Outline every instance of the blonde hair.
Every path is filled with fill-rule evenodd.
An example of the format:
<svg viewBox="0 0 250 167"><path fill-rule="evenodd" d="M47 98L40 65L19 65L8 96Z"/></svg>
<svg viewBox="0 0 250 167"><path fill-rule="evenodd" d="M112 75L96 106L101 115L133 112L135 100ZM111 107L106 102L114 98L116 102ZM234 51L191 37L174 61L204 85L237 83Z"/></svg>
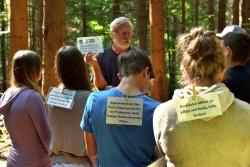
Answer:
<svg viewBox="0 0 250 167"><path fill-rule="evenodd" d="M211 31L204 31L202 27L198 27L193 29L188 33L182 35L178 38L178 42L177 46L182 56L181 66L182 76L182 84L188 84L196 82L202 83L208 85L206 86L216 83L216 78L219 71L225 69L225 48L221 40L217 38L215 33Z"/></svg>
<svg viewBox="0 0 250 167"><path fill-rule="evenodd" d="M28 50L20 50L15 53L15 54L12 61L11 82L11 86L18 87L26 86L40 93L40 89L36 81L36 77L37 77L41 69L41 61L40 57L36 52Z"/></svg>

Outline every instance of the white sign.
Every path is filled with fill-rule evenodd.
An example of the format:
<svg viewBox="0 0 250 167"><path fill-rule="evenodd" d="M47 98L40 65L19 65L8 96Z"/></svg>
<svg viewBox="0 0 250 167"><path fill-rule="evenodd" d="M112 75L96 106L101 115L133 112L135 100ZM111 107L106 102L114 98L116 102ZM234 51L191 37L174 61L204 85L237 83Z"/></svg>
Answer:
<svg viewBox="0 0 250 167"><path fill-rule="evenodd" d="M116 97L108 97L107 104L106 123L107 124L129 125L143 126L142 125L143 105L143 100L139 98L134 98Z"/></svg>
<svg viewBox="0 0 250 167"><path fill-rule="evenodd" d="M76 93L76 91L65 89L63 89L63 90L59 88L53 87L49 93L47 101L47 104L64 108L68 109L72 109L74 101L74 97Z"/></svg>
<svg viewBox="0 0 250 167"><path fill-rule="evenodd" d="M180 122L189 121L197 119L202 119L204 118L217 116L222 114L219 98L217 94L213 92L214 93L210 93L202 95L197 95L196 99L191 98L193 97L188 98L178 99L174 99L174 101L178 117L178 121Z"/></svg>
<svg viewBox="0 0 250 167"><path fill-rule="evenodd" d="M96 55L103 52L103 46L102 41L100 36L95 36L91 37L81 37L77 38L77 46L79 50L80 50L82 54L86 54L87 52L91 52L95 55Z"/></svg>

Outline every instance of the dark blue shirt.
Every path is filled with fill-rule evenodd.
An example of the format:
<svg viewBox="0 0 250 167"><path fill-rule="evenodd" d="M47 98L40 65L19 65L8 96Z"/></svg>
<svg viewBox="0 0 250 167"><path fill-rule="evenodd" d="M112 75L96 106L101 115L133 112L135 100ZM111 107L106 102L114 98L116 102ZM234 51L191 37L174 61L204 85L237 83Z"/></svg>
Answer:
<svg viewBox="0 0 250 167"><path fill-rule="evenodd" d="M118 59L118 54L114 52L112 48L106 48L102 54L101 52L98 56L97 54L97 60L100 67L105 80L106 80L107 84L112 86L115 87L120 83L120 81L118 77L119 70L118 68L117 57Z"/></svg>
<svg viewBox="0 0 250 167"><path fill-rule="evenodd" d="M242 100L247 102L250 103L250 74L247 73L244 66L240 65L237 65L227 70L223 82L230 90L230 91L234 93L235 97Z"/></svg>
<svg viewBox="0 0 250 167"><path fill-rule="evenodd" d="M246 73L250 76L250 59L245 65L245 69Z"/></svg>

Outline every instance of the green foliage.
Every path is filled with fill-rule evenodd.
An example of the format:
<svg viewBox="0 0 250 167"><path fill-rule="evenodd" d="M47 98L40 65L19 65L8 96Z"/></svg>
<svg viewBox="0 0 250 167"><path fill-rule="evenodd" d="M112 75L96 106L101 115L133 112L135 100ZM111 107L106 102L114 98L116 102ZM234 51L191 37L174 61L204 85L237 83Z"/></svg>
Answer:
<svg viewBox="0 0 250 167"><path fill-rule="evenodd" d="M83 37L84 27L87 31L87 36L102 36L104 47L109 47L112 45L112 41L110 37L109 28L110 22L114 19L112 6L113 4L113 0L83 0L79 1L73 0L67 0L67 9L66 7L67 15L67 44L76 45L76 37ZM178 36L181 34L182 0L164 0L165 38L165 58L169 90L169 97L171 97L173 90L179 86L180 76L180 72L179 68L180 64L180 56L176 50L176 43ZM127 0L125 1L120 1L120 11L121 15L130 18L134 25L133 46L138 46L138 35L137 18L137 10L138 0ZM214 14L208 14L208 0L200 0L199 13L199 25L205 28L209 27L211 18L213 18L216 22L218 13L218 1L214 1L215 4L214 9L215 9ZM195 0L186 1L185 2L185 31L188 32L195 24ZM3 11L0 11L0 25L4 24L8 25L7 8ZM230 24L231 20L232 7L232 0L229 0L227 4L227 24ZM29 0L29 5L30 11L36 10L38 0ZM29 30L30 33L35 33L38 29L30 21ZM83 24L83 19L88 20L85 28ZM7 50L7 41L2 49ZM9 3L9 0L2 0L1 2ZM86 6L86 10L84 15L84 6ZM33 11L28 14L33 15ZM29 19L33 17L35 16L29 16ZM139 11L143 13L147 11Z"/></svg>

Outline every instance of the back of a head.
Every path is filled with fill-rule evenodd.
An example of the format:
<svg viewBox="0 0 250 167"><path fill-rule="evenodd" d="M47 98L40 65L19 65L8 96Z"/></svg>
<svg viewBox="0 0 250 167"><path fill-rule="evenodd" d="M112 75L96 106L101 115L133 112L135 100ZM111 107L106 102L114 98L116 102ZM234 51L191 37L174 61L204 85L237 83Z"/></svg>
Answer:
<svg viewBox="0 0 250 167"><path fill-rule="evenodd" d="M227 34L231 32L239 33L243 33L247 34L247 32L242 28L238 25L228 25L230 26L226 26L221 33L216 34L218 37L222 38Z"/></svg>
<svg viewBox="0 0 250 167"><path fill-rule="evenodd" d="M145 67L149 67L149 72L151 77L153 76L153 72L152 65L150 59L143 51L133 48L129 50L120 54L118 58L118 62L119 72L121 76L123 76L127 77L131 75L135 75L140 73Z"/></svg>
<svg viewBox="0 0 250 167"><path fill-rule="evenodd" d="M246 33L229 32L222 38L225 46L228 47L230 47L232 50L232 57L231 61L235 62L239 62L239 63L243 64L249 59L250 55L250 36Z"/></svg>
<svg viewBox="0 0 250 167"><path fill-rule="evenodd" d="M20 50L15 53L15 54L12 61L12 72L11 85L14 86L18 87L23 86L27 86L34 90L39 91L38 84L37 86L36 80L37 76L38 76L41 69L41 61L40 57L36 52L29 50Z"/></svg>
<svg viewBox="0 0 250 167"><path fill-rule="evenodd" d="M119 27L123 25L129 25L132 31L133 29L133 25L130 20L126 17L119 17L115 19L111 22L110 27L110 32L111 32L115 30Z"/></svg>
<svg viewBox="0 0 250 167"><path fill-rule="evenodd" d="M222 42L217 38L215 33L211 31L206 31L199 27L193 29L188 33L181 35L179 38L177 46L182 56L182 60L181 65L183 84L190 84L196 82L204 84L207 86L214 84L216 82L215 78L219 71L225 69L225 58L224 60L225 48Z"/></svg>
<svg viewBox="0 0 250 167"><path fill-rule="evenodd" d="M88 77L86 66L81 53L76 47L72 46L62 46L57 52L56 57L55 66L59 80L62 82L65 88L75 90L90 90L90 83Z"/></svg>

